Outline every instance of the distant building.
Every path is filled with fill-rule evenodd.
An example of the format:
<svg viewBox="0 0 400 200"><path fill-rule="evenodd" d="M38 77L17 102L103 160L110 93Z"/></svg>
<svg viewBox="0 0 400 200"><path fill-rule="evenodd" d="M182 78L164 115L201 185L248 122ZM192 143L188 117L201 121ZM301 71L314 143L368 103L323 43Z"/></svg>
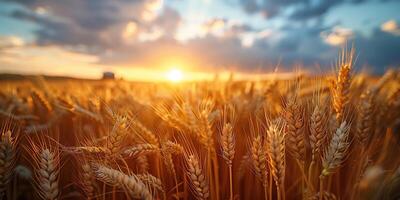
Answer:
<svg viewBox="0 0 400 200"><path fill-rule="evenodd" d="M102 79L105 80L114 80L115 78L115 74L112 72L103 72L103 76Z"/></svg>

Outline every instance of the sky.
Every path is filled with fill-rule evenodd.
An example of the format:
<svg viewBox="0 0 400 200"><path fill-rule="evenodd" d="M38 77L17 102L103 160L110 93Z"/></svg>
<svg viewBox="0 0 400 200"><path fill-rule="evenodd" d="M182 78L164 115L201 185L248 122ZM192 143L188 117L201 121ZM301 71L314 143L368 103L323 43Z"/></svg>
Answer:
<svg viewBox="0 0 400 200"><path fill-rule="evenodd" d="M162 79L164 71L177 68L188 73L184 75L196 72L198 77L211 73L229 71L248 73L262 73L276 70L287 71L300 67L307 71L320 72L331 70L339 51L344 46L355 46L357 53L357 69L373 73L383 73L387 68L400 66L400 1L396 0L66 0L0 0L0 73L40 74L69 76L87 78L100 78L103 71L113 71L119 76L129 79Z"/></svg>

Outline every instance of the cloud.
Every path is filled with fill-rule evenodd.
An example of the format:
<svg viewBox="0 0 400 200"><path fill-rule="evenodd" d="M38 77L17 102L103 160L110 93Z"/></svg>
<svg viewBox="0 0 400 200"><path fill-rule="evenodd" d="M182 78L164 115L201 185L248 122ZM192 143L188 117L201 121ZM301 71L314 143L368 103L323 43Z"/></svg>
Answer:
<svg viewBox="0 0 400 200"><path fill-rule="evenodd" d="M259 13L263 15L267 20L278 17L284 18L288 18L294 21L305 21L311 19L323 18L329 11L338 6L344 5L348 6L351 5L355 5L370 2L373 0L239 0L239 4L244 11L249 14ZM391 1L389 0L381 0L384 1ZM230 2L229 0L226 1Z"/></svg>
<svg viewBox="0 0 400 200"><path fill-rule="evenodd" d="M394 35L400 36L400 28L396 21L394 20L390 20L386 22L381 25L381 30L385 32L390 33Z"/></svg>
<svg viewBox="0 0 400 200"><path fill-rule="evenodd" d="M258 12L262 14L267 18L273 18L277 16L284 16L287 9L291 10L290 18L294 20L303 20L324 15L328 11L335 6L340 4L344 2L344 0L319 0L315 1L303 0L263 0L259 1L255 0L240 0L240 4L246 13L254 13ZM359 3L365 0L357 1L357 0L352 3Z"/></svg>
<svg viewBox="0 0 400 200"><path fill-rule="evenodd" d="M344 44L355 35L351 29L336 26L330 31L325 31L321 32L321 36L327 44L329 44L333 46L339 46Z"/></svg>
<svg viewBox="0 0 400 200"><path fill-rule="evenodd" d="M240 3L245 11L248 13L255 13L253 12L259 11L259 6L257 2L257 0L240 0Z"/></svg>
<svg viewBox="0 0 400 200"><path fill-rule="evenodd" d="M293 0L282 0L284 1L278 0L240 0L239 2L245 12L251 14L256 13L260 13L267 18L272 18L281 14L284 10L287 7L301 3L308 1L306 0L297 0L299 1Z"/></svg>
<svg viewBox="0 0 400 200"><path fill-rule="evenodd" d="M199 23L189 23L191 22L180 23L174 38L181 42L185 42L191 39L199 38L203 38L209 36L214 36L221 39L242 37L245 35L255 35L263 30L259 30L249 25L236 20L229 19L223 18L211 18L206 20Z"/></svg>
<svg viewBox="0 0 400 200"><path fill-rule="evenodd" d="M131 21L126 24L124 29L122 33L122 37L124 38L127 43L132 42L132 38L134 38L134 37L137 33L139 28L138 27L137 23L133 21Z"/></svg>
<svg viewBox="0 0 400 200"><path fill-rule="evenodd" d="M331 8L344 2L344 0L323 0L319 1L315 1L318 3L313 4L309 2L307 2L300 7L299 9L295 10L291 16L292 19L297 20L302 20L321 16L328 12Z"/></svg>
<svg viewBox="0 0 400 200"><path fill-rule="evenodd" d="M63 1L41 0L17 0L12 2L22 4L26 9L15 10L10 16L18 19L33 22L39 25L40 29L36 31L37 40L38 44L46 45L55 44L72 47L77 46L85 46L93 52L101 51L103 49L111 49L123 45L129 45L141 38L152 39L160 37L165 34L159 34L162 32L168 33L173 32L179 23L180 18L178 12L163 5L163 1L159 0L138 0L134 1L120 0L111 1L105 0L89 0L85 1L75 0ZM37 13L38 9L47 11Z"/></svg>
<svg viewBox="0 0 400 200"><path fill-rule="evenodd" d="M315 37L319 37L320 29L304 27L303 31L299 31L295 33L293 31L285 32L276 32L267 29L263 30L254 30L243 32L234 36L227 37L210 34L188 40L184 43L177 42L176 40L160 39L139 44L122 49L118 49L118 53L114 55L103 55L101 62L112 65L123 66L130 66L134 63L138 65L142 65L149 64L153 66L161 66L165 63L178 62L182 62L191 67L204 70L213 69L234 69L242 71L250 71L258 69L269 71L274 70L277 64L281 62L286 66L290 66L298 62L302 62L306 65L312 65L318 62L322 63L326 63L335 59L338 51L332 49L321 40L315 40ZM327 54L324 59L319 58L322 54Z"/></svg>
<svg viewBox="0 0 400 200"><path fill-rule="evenodd" d="M25 41L21 38L17 36L0 36L0 50L3 49L15 47L17 47L25 45Z"/></svg>
<svg viewBox="0 0 400 200"><path fill-rule="evenodd" d="M258 40L262 40L273 37L276 34L273 30L269 29L263 29L265 30L257 31L253 31L242 34L238 37L241 39L241 43L243 47L248 47L246 48L253 46L256 41Z"/></svg>
<svg viewBox="0 0 400 200"><path fill-rule="evenodd" d="M224 29L225 29L227 24L227 20L226 19L218 18L213 18L203 23L201 28L203 32L203 33L208 34L221 35L224 33Z"/></svg>

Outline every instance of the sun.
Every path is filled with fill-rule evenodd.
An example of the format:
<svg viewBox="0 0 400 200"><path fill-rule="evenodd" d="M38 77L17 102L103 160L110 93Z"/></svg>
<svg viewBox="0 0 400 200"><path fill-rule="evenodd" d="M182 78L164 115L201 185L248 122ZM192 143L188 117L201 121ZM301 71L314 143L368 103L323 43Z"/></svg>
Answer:
<svg viewBox="0 0 400 200"><path fill-rule="evenodd" d="M180 82L182 80L183 76L183 74L181 70L174 68L167 72L166 76L169 81L174 82Z"/></svg>

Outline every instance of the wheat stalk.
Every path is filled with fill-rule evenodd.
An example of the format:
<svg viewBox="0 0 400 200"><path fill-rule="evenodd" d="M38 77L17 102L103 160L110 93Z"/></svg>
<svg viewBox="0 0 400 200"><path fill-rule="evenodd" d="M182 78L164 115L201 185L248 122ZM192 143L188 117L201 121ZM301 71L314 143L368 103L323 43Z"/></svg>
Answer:
<svg viewBox="0 0 400 200"><path fill-rule="evenodd" d="M321 173L321 176L326 176L334 172L342 163L343 162L349 147L348 137L349 135L349 126L346 122L342 122L335 132L325 153L322 161L323 169Z"/></svg>
<svg viewBox="0 0 400 200"><path fill-rule="evenodd" d="M124 117L117 116L115 123L110 134L107 139L107 145L108 151L111 155L115 155L119 153L122 147L121 144L122 146L123 141L126 136L127 128L127 119Z"/></svg>
<svg viewBox="0 0 400 200"><path fill-rule="evenodd" d="M127 189L128 192L132 198L137 198L146 200L150 200L153 199L153 198L149 190L143 182L135 175L128 175L120 171L98 164L94 164L93 166L95 171L96 177L100 180L108 184L109 184L121 187Z"/></svg>
<svg viewBox="0 0 400 200"><path fill-rule="evenodd" d="M39 152L36 156L36 160L35 173L37 190L41 198L49 200L53 200L58 199L59 193L59 185L58 181L59 177L59 152L46 148Z"/></svg>
<svg viewBox="0 0 400 200"><path fill-rule="evenodd" d="M184 153L184 149L180 144L167 140L169 141L167 141L162 144L165 151L167 151L169 153L179 155Z"/></svg>
<svg viewBox="0 0 400 200"><path fill-rule="evenodd" d="M235 140L233 132L233 128L231 124L229 123L228 123L224 125L222 132L221 138L221 142L223 157L229 166L231 166L234 158L235 150Z"/></svg>
<svg viewBox="0 0 400 200"><path fill-rule="evenodd" d="M168 141L162 143L162 152L161 150L162 159L164 163L167 167L168 172L172 174L175 178L177 174L176 175L175 165L172 157L173 153L175 155L181 155L185 153L183 147L179 144L172 142L168 140Z"/></svg>
<svg viewBox="0 0 400 200"><path fill-rule="evenodd" d="M131 157L138 157L136 156L152 153L159 152L160 149L155 145L151 144L139 144L132 147L128 148L124 150L123 155L125 155Z"/></svg>
<svg viewBox="0 0 400 200"><path fill-rule="evenodd" d="M88 199L93 199L93 198L95 194L95 190L97 187L96 181L95 180L95 176L91 167L88 163L84 163L81 167L82 171L81 175L81 181L85 194Z"/></svg>
<svg viewBox="0 0 400 200"><path fill-rule="evenodd" d="M305 152L305 148L304 127L304 123L303 108L298 101L297 96L290 98L286 106L284 114L286 125L286 130L288 146L291 154L298 160L304 160Z"/></svg>
<svg viewBox="0 0 400 200"><path fill-rule="evenodd" d="M39 91L35 90L31 92L31 96L33 101L37 107L38 108L39 108L38 112L45 112L46 114L51 112L53 109L50 102L45 98L43 94L39 93ZM42 114L44 113L39 113Z"/></svg>
<svg viewBox="0 0 400 200"><path fill-rule="evenodd" d="M70 111L74 111L79 113L83 115L84 116L88 117L88 118L100 123L104 122L103 121L103 117L98 114L84 108L80 106L75 104L72 110Z"/></svg>
<svg viewBox="0 0 400 200"><path fill-rule="evenodd" d="M75 153L87 153L91 154L102 153L109 153L107 148L103 147L93 146L80 146L76 147L64 147L63 150L68 152Z"/></svg>
<svg viewBox="0 0 400 200"><path fill-rule="evenodd" d="M162 157L162 159L164 163L167 168L167 171L175 177L176 177L177 174L176 173L174 161L172 157L171 153L162 151L161 153Z"/></svg>
<svg viewBox="0 0 400 200"><path fill-rule="evenodd" d="M197 118L195 114L193 112L192 108L189 103L185 103L183 106L183 111L187 120L188 123L191 130L191 131L195 131L194 132L200 129L199 124L197 122Z"/></svg>
<svg viewBox="0 0 400 200"><path fill-rule="evenodd" d="M325 133L326 127L326 123L327 121L324 110L318 105L316 105L311 116L310 129L310 133L311 133L309 137L312 150L312 158L313 162L316 158L315 159L316 154L321 152L326 140L326 131Z"/></svg>
<svg viewBox="0 0 400 200"><path fill-rule="evenodd" d="M327 150L326 151L322 160L322 171L320 177L319 199L322 200L324 193L324 181L325 177L331 174L341 166L343 162L349 147L348 139L350 126L344 120L333 135Z"/></svg>
<svg viewBox="0 0 400 200"><path fill-rule="evenodd" d="M197 158L193 155L189 155L186 160L187 166L187 170L188 176L191 181L193 187L192 188L195 194L197 199L202 200L208 199L209 195L209 187L206 178L204 174Z"/></svg>
<svg viewBox="0 0 400 200"><path fill-rule="evenodd" d="M349 102L350 89L351 79L352 76L351 71L353 67L353 63L354 49L351 49L350 52L343 50L341 55L339 58L339 70L338 75L333 87L333 107L336 112L336 118L339 123L342 119L344 112L345 107Z"/></svg>
<svg viewBox="0 0 400 200"><path fill-rule="evenodd" d="M138 173L145 173L149 171L149 163L146 155L140 155L136 157L136 161L138 169Z"/></svg>
<svg viewBox="0 0 400 200"><path fill-rule="evenodd" d="M208 113L205 111L201 111L199 117L198 121L199 125L199 128L196 132L199 138L199 141L209 150L214 153L215 151L214 144L213 133L211 125L208 119Z"/></svg>
<svg viewBox="0 0 400 200"><path fill-rule="evenodd" d="M159 142L157 137L147 128L141 123L137 120L133 120L131 123L131 128L133 128L135 132L136 132L139 137L141 137L147 142L151 144L159 146Z"/></svg>
<svg viewBox="0 0 400 200"><path fill-rule="evenodd" d="M229 170L229 174L230 194L230 199L233 200L233 184L232 165L235 153L235 140L232 126L230 123L226 123L223 128L221 137L222 149L223 157L228 165Z"/></svg>
<svg viewBox="0 0 400 200"><path fill-rule="evenodd" d="M144 183L144 184L149 185L155 189L163 193L165 192L164 189L162 182L160 179L150 174L146 173L144 174L140 174L136 176Z"/></svg>
<svg viewBox="0 0 400 200"><path fill-rule="evenodd" d="M371 135L372 132L373 134L373 129L372 131L374 121L373 120L373 98L371 93L367 91L362 97L360 107L359 114L357 122L357 138L359 142L364 146L362 147L366 147L367 144Z"/></svg>
<svg viewBox="0 0 400 200"><path fill-rule="evenodd" d="M267 177L267 157L263 140L261 136L257 135L258 136L254 137L251 149L251 153L253 164L257 177L261 180L264 185L266 185Z"/></svg>
<svg viewBox="0 0 400 200"><path fill-rule="evenodd" d="M15 163L16 151L16 146L14 138L11 135L11 131L6 131L1 133L0 144L0 197L1 199L10 181L10 178L12 174Z"/></svg>
<svg viewBox="0 0 400 200"><path fill-rule="evenodd" d="M284 191L285 169L285 135L283 131L276 125L275 124L271 124L267 130L268 142L269 161L271 168L271 172L274 178L276 185L278 189L278 199L280 199L281 195L284 195L285 189Z"/></svg>

